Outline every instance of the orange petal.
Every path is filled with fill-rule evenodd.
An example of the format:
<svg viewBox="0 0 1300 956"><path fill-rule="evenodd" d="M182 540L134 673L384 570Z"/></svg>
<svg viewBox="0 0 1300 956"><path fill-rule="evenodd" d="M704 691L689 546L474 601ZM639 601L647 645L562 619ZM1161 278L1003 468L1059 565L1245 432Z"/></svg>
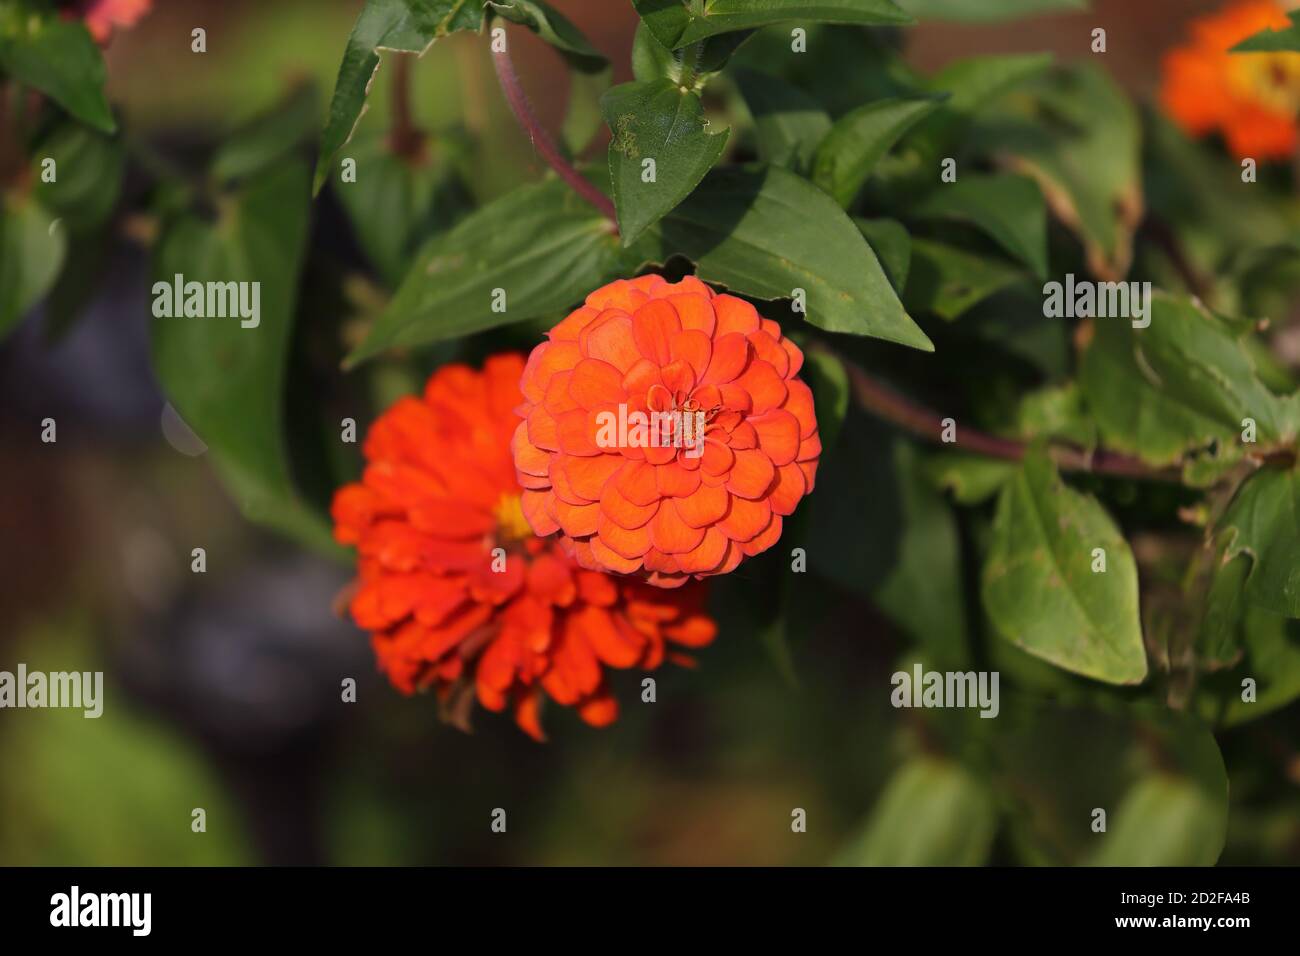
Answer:
<svg viewBox="0 0 1300 956"><path fill-rule="evenodd" d="M705 384L720 384L730 382L740 376L749 361L752 347L747 339L741 334L734 333L714 339L710 362L701 380Z"/></svg>
<svg viewBox="0 0 1300 956"><path fill-rule="evenodd" d="M754 359L735 381L749 393L752 399L754 413L761 414L770 409L780 407L787 397L787 389L784 379L780 377L769 363L760 359Z"/></svg>
<svg viewBox="0 0 1300 956"><path fill-rule="evenodd" d="M562 452L569 455L592 456L602 455L603 451L595 442L597 427L592 415L588 410L579 408L556 416L558 446Z"/></svg>
<svg viewBox="0 0 1300 956"><path fill-rule="evenodd" d="M529 490L524 490L521 494L521 505L524 515L535 535L542 537L552 534L559 530L559 525L547 510L547 500L554 497L552 493Z"/></svg>
<svg viewBox="0 0 1300 956"><path fill-rule="evenodd" d="M616 367L606 362L592 358L585 358L575 366L569 384L569 395L577 405L587 409L606 404L625 402L628 397L622 386L623 373Z"/></svg>
<svg viewBox="0 0 1300 956"><path fill-rule="evenodd" d="M771 520L771 510L769 504L764 500L753 501L732 495L729 502L728 513L715 525L734 542L748 541L766 529Z"/></svg>
<svg viewBox="0 0 1300 956"><path fill-rule="evenodd" d="M712 299L717 321L715 336L723 336L729 333L738 333L745 335L760 329L760 318L754 306L747 302L731 295L721 294Z"/></svg>
<svg viewBox="0 0 1300 956"><path fill-rule="evenodd" d="M676 311L667 300L655 299L640 307L633 315L633 332L635 343L643 356L661 367L671 362L671 342L682 330L680 319Z"/></svg>
<svg viewBox="0 0 1300 956"><path fill-rule="evenodd" d="M739 543L740 550L747 556L754 556L776 544L780 537L782 530L783 520L781 516L773 514L768 527L748 541Z"/></svg>
<svg viewBox="0 0 1300 956"><path fill-rule="evenodd" d="M697 471L693 471L683 468L675 460L655 467L656 486L659 494L666 498L678 498L692 495L700 486L700 477Z"/></svg>
<svg viewBox="0 0 1300 956"><path fill-rule="evenodd" d="M582 458L567 455L563 459L563 470L573 491L587 501L599 501L606 486L612 478L624 465L625 461L621 456L614 454L605 454L594 457Z"/></svg>
<svg viewBox="0 0 1300 956"><path fill-rule="evenodd" d="M678 312L683 329L699 331L712 339L716 325L716 320L711 297L698 294L677 294L668 298Z"/></svg>
<svg viewBox="0 0 1300 956"><path fill-rule="evenodd" d="M630 560L641 558L652 545L652 541L649 523L634 529L625 529L607 515L601 512L596 523L597 538L592 542L598 541L621 558Z"/></svg>
<svg viewBox="0 0 1300 956"><path fill-rule="evenodd" d="M718 476L726 474L732 467L734 463L734 452L726 445L712 438L706 438L701 463L701 470L707 474Z"/></svg>
<svg viewBox="0 0 1300 956"><path fill-rule="evenodd" d="M654 548L666 554L679 554L692 550L700 544L704 536L704 529L691 527L682 520L673 506L665 502L647 525ZM665 567L659 570L670 570Z"/></svg>
<svg viewBox="0 0 1300 956"><path fill-rule="evenodd" d="M566 534L572 537L584 537L596 533L600 509L598 504L573 505L557 497L553 503L554 516Z"/></svg>
<svg viewBox="0 0 1300 956"><path fill-rule="evenodd" d="M718 521L726 514L730 495L723 486L713 487L701 484L699 488L689 496L671 499L673 504L682 520L693 527L705 527Z"/></svg>
<svg viewBox="0 0 1300 956"><path fill-rule="evenodd" d="M588 540L592 557L594 561L601 569L618 574L630 574L639 570L642 566L641 557L627 558L619 554L604 544L601 536L595 536Z"/></svg>
<svg viewBox="0 0 1300 956"><path fill-rule="evenodd" d="M696 381L700 380L708 368L712 355L712 340L707 334L697 329L687 329L673 339L671 346L671 354L674 361L685 361L690 365Z"/></svg>
<svg viewBox="0 0 1300 956"><path fill-rule="evenodd" d="M779 328L776 338L761 329L747 336L757 356L771 365L782 379L786 378L789 370L789 356L779 343Z"/></svg>
<svg viewBox="0 0 1300 956"><path fill-rule="evenodd" d="M617 480L607 482L601 493L600 501L602 512L621 527L629 529L641 528L653 517L659 506L659 500L657 496L652 503L645 505L635 505L624 496L618 487Z"/></svg>
<svg viewBox="0 0 1300 956"><path fill-rule="evenodd" d="M616 480L618 489L626 499L636 506L646 506L658 501L660 497L657 487L654 467L645 462L628 462L621 470Z"/></svg>
<svg viewBox="0 0 1300 956"><path fill-rule="evenodd" d="M782 409L772 409L762 415L748 419L756 431L760 448L771 460L773 464L779 466L788 464L794 461L800 444L800 425L794 415Z"/></svg>
<svg viewBox="0 0 1300 956"><path fill-rule="evenodd" d="M762 498L767 492L775 477L775 468L765 453L757 449L735 451L735 461L725 488L733 494L750 499Z"/></svg>
<svg viewBox="0 0 1300 956"><path fill-rule="evenodd" d="M524 473L537 476L548 474L550 455L538 448L529 440L527 423L521 421L517 427L512 438L512 454L516 468Z"/></svg>
<svg viewBox="0 0 1300 956"><path fill-rule="evenodd" d="M690 551L677 556L681 572L699 574L710 572L719 566L725 556L729 542L725 535L715 527L708 527L699 545Z"/></svg>
<svg viewBox="0 0 1300 956"><path fill-rule="evenodd" d="M633 340L633 329L631 315L618 310L607 310L583 330L579 343L581 351L589 357L604 361L625 373L642 358Z"/></svg>
<svg viewBox="0 0 1300 956"><path fill-rule="evenodd" d="M807 483L801 470L797 464L792 463L779 466L776 471L776 479L769 493L768 501L774 514L786 516L791 515L807 490Z"/></svg>

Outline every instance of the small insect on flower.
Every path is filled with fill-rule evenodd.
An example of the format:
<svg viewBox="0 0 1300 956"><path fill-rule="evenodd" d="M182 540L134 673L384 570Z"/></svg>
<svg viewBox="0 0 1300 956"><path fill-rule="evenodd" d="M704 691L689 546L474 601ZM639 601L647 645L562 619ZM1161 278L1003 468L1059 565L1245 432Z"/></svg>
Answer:
<svg viewBox="0 0 1300 956"><path fill-rule="evenodd" d="M1291 155L1297 147L1297 121L1300 116L1300 53L1286 52L1229 53L1233 46L1262 30L1286 30L1291 23L1283 7L1273 0L1241 0L1192 22L1192 41L1169 52L1164 56L1161 100L1165 109L1190 135L1199 136L1220 130L1236 158L1282 159Z"/></svg>
<svg viewBox="0 0 1300 956"><path fill-rule="evenodd" d="M821 450L811 390L798 376L804 356L772 320L762 318L748 301L716 292L691 276L673 285L657 274L613 282L592 293L532 351L522 384L525 399L513 443L526 518L536 534L557 534L583 567L641 576L659 587L677 587L691 579L726 573L778 542L783 521L812 489Z"/></svg>
<svg viewBox="0 0 1300 956"><path fill-rule="evenodd" d="M541 691L559 704L574 707L585 722L602 727L617 718L617 703L607 688L604 667L655 669L665 658L689 667L691 659L673 648L696 648L712 642L717 627L704 611L702 586L666 593L634 579L614 577L577 566L555 540L536 537L525 520L510 451L525 361L514 354L491 357L481 372L462 365L444 366L431 377L422 396L400 399L371 425L363 450L367 463L361 481L339 489L332 505L336 540L358 548L360 572L349 605L355 623L368 631L381 669L404 694L432 687L442 701L444 717L463 726L474 699L495 712L511 704L518 725L539 741Z"/></svg>

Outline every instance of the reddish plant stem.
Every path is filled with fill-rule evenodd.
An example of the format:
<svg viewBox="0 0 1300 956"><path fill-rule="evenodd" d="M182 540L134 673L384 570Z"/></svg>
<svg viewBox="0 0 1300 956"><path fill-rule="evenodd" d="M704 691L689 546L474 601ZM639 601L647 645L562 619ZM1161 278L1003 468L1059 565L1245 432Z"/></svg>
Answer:
<svg viewBox="0 0 1300 956"><path fill-rule="evenodd" d="M872 377L855 364L837 356L845 367L855 399L864 410L934 444L943 444L944 418ZM1128 456L1099 450L1091 452L1068 446L1052 445L1048 451L1061 470L1100 474L1146 480L1178 483L1181 479L1178 469L1156 469ZM964 425L954 424L957 441L951 446L963 452L1010 461L1021 461L1029 447L1023 442L985 433ZM823 346L814 345L827 354L835 354Z"/></svg>
<svg viewBox="0 0 1300 956"><path fill-rule="evenodd" d="M536 150L553 170L584 199L614 223L618 222L614 203L568 162L550 135L542 126L535 114L523 90L507 50L492 53L496 73L504 95L520 125L529 136Z"/></svg>
<svg viewBox="0 0 1300 956"><path fill-rule="evenodd" d="M414 122L410 96L411 56L394 54L394 72L392 90L392 125L389 138L390 146L396 154L411 160L419 159L423 145L423 137Z"/></svg>

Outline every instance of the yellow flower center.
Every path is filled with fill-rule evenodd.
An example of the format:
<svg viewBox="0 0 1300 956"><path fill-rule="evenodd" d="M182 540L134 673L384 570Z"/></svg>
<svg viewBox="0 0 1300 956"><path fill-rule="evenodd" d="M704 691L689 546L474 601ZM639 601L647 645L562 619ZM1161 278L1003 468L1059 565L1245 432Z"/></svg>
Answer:
<svg viewBox="0 0 1300 956"><path fill-rule="evenodd" d="M517 493L504 493L494 509L493 513L497 521L499 538L505 542L520 541L532 536L533 532L523 512L521 495Z"/></svg>
<svg viewBox="0 0 1300 956"><path fill-rule="evenodd" d="M1287 52L1232 54L1231 61L1233 68L1229 78L1234 88L1239 94L1255 101L1269 111L1287 115L1300 114L1300 54Z"/></svg>

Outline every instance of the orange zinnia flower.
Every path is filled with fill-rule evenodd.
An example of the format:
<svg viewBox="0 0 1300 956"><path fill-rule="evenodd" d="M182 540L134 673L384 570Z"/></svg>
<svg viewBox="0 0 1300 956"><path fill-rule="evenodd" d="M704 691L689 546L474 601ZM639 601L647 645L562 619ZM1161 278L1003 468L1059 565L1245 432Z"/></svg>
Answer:
<svg viewBox="0 0 1300 956"><path fill-rule="evenodd" d="M82 19L95 40L102 45L107 43L115 29L122 29L131 27L151 9L152 0L76 0L72 8L73 14Z"/></svg>
<svg viewBox="0 0 1300 956"><path fill-rule="evenodd" d="M1231 47L1264 29L1286 29L1291 23L1282 7L1272 0L1244 0L1192 22L1193 39L1188 45L1170 51L1163 60L1164 75L1161 97L1166 110L1189 134L1198 136L1220 129L1236 158L1274 159L1287 157L1297 148L1297 118L1300 114L1300 54L1287 52L1229 53Z"/></svg>
<svg viewBox="0 0 1300 956"><path fill-rule="evenodd" d="M461 365L445 366L431 377L421 398L402 398L373 423L363 447L367 465L361 481L338 490L332 506L336 540L359 548L359 577L349 607L356 624L369 631L381 669L406 694L433 685L450 714L461 714L475 693L481 705L498 712L511 702L518 725L540 741L539 688L560 704L575 706L583 720L600 727L615 719L618 705L607 689L602 666L656 668L665 657L687 665L691 660L668 646L702 647L715 637L716 625L702 610L702 590L667 594L634 580L616 578L577 567L555 542L535 537L524 520L510 452L523 360L518 354L490 358L481 373Z"/></svg>
<svg viewBox="0 0 1300 956"><path fill-rule="evenodd" d="M688 277L673 285L655 274L617 281L593 292L532 351L522 383L525 400L513 443L526 517L536 534L562 533L562 539L583 567L640 575L660 587L677 587L689 579L730 572L745 558L770 548L780 537L783 519L813 487L820 450L812 393L798 375L804 356L774 321L761 318L752 305ZM638 432L623 425L656 419L665 425Z"/></svg>

